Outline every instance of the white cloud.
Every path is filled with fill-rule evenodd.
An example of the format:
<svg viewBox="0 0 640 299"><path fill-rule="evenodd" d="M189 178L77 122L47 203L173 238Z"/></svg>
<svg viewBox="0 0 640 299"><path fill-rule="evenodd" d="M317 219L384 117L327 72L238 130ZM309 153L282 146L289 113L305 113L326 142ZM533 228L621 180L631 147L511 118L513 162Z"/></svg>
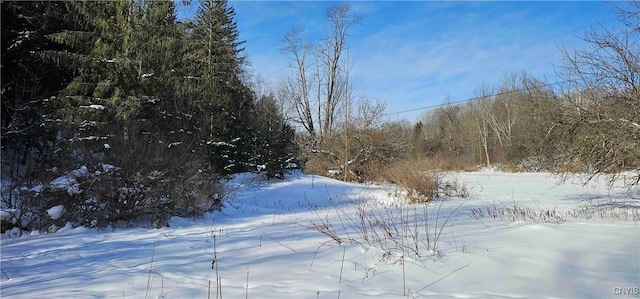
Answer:
<svg viewBox="0 0 640 299"><path fill-rule="evenodd" d="M354 2L350 4L355 13L363 15L362 24L354 26L351 31L349 56L353 66L351 74L363 93L388 101L388 111L392 112L439 104L448 96L458 100L473 96L473 92L480 82L497 83L504 74L524 70L535 76L551 73L560 56L559 45L575 46L580 44L574 36L582 31L600 15L598 3L546 3L406 2ZM320 2L262 2L256 3L232 2L236 8L241 37L248 40L245 48L256 74L275 81L289 63L280 51L280 38L293 27L305 26L311 41L327 31L323 12L334 3ZM415 112L407 117L414 120L421 112Z"/></svg>

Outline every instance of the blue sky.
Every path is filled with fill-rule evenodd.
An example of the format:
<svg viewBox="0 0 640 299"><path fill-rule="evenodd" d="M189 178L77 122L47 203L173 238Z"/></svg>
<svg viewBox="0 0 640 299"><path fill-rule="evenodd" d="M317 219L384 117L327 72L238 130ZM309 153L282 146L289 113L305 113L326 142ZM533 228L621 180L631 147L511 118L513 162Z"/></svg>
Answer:
<svg viewBox="0 0 640 299"><path fill-rule="evenodd" d="M561 55L560 47L575 48L585 47L578 37L592 26L604 25L608 27L616 25L616 16L608 3L585 1L559 2L454 2L414 1L347 1L353 13L362 16L362 23L352 27L348 41L352 68L351 73L359 93L371 99L379 99L387 103L387 111L392 119L418 120L425 110L401 113L397 112L444 103L447 99L457 101L471 98L481 82L497 84L505 74L524 71L539 78L554 82L554 65L558 66ZM280 39L295 26L304 28L310 41L315 41L329 31L324 16L327 7L346 2L312 1L229 1L236 11L236 19L242 40L246 40L245 53L251 64L249 71L275 83L288 70L288 59L282 53ZM179 8L179 15L189 15L193 8Z"/></svg>

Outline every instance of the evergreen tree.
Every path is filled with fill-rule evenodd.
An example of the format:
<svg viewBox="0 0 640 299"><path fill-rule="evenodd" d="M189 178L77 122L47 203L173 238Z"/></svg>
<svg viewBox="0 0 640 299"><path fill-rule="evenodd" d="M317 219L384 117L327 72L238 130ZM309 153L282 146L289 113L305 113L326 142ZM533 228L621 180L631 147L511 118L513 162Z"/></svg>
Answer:
<svg viewBox="0 0 640 299"><path fill-rule="evenodd" d="M64 31L50 35L51 39L74 48L68 52L47 52L49 58L69 61L69 65L79 70L71 83L65 88L59 101L60 108L58 113L65 126L64 130L70 143L70 152L81 153L79 163L85 163L92 159L113 163L124 158L123 152L134 154L129 158L136 161L135 149L148 143L151 139L165 141L157 135L169 129L176 130L181 126L174 121L179 117L175 108L176 95L173 87L177 84L172 73L177 66L180 44L180 32L175 22L174 4L170 1L102 1L67 2L73 17L83 31Z"/></svg>
<svg viewBox="0 0 640 299"><path fill-rule="evenodd" d="M57 116L63 121L61 131L67 146L66 157L75 161L71 169L84 165L100 169L99 165L113 165L118 170L99 175L86 191L87 196L92 195L101 202L107 222L134 219L152 214L163 222L170 214L191 215L210 209L213 205L207 203L216 189L207 184L215 182L203 170L197 143L193 133L197 129L191 111L193 106L185 105L180 90L174 88L184 80L179 58L184 48L184 34L176 22L174 4L170 1L102 1L66 2L81 31L63 31L49 36L53 40L73 48L70 52L48 51L46 56L52 59L66 60L79 72L59 97Z"/></svg>
<svg viewBox="0 0 640 299"><path fill-rule="evenodd" d="M133 38L134 12L130 1L85 2L67 2L67 6L72 12L72 16L82 30L78 31L66 30L49 36L52 40L72 48L72 51L49 51L44 54L50 59L67 62L67 65L77 70L75 78L63 91L57 102L60 108L57 115L62 121L64 137L69 143L69 153L73 153L78 163L85 163L96 159L113 147L109 144L113 139L122 138L127 139L129 135L127 123L134 117L141 105L140 86L137 64L132 57L134 45Z"/></svg>
<svg viewBox="0 0 640 299"><path fill-rule="evenodd" d="M273 94L266 96L262 96L257 103L257 116L254 121L256 130L253 133L253 157L255 164L264 169L268 178L283 178L287 168L294 158L295 146L293 142L294 131L287 123L282 112L280 110Z"/></svg>
<svg viewBox="0 0 640 299"><path fill-rule="evenodd" d="M45 123L52 109L50 99L59 93L63 86L71 80L71 73L52 62L43 61L38 54L41 50L65 49L61 46L48 40L44 37L63 28L70 28L71 24L66 18L66 8L64 3L45 1L1 1L2 17L2 63L2 105L1 109L2 117L1 141L2 147L2 164L3 176L7 175L19 185L23 179L39 177L51 160L56 131Z"/></svg>
<svg viewBox="0 0 640 299"><path fill-rule="evenodd" d="M242 80L244 59L241 55L243 41L238 41L239 33L234 19L235 13L233 7L229 7L227 1L217 1L209 0L200 2L193 25L191 38L192 50L198 60L193 69L199 79L197 101L200 108L199 117L203 131L203 136L210 147L212 166L218 173L225 174L247 170L250 165L249 147L251 135L247 133L245 122L251 117L254 109L253 96L250 90Z"/></svg>
<svg viewBox="0 0 640 299"><path fill-rule="evenodd" d="M2 2L2 114L2 167L16 173L20 169L39 170L47 176L36 178L28 171L12 176L31 177L45 186L44 190L20 199L22 203L6 206L19 207L27 214L46 220L46 209L62 203L68 212L56 224L61 225L68 221L81 225L104 225L153 218L162 226L170 215L194 216L218 206L216 175L256 169L256 165L265 165L268 177L281 177L289 160L293 131L284 121L272 97L263 98L257 107L252 92L245 83L244 60L233 8L224 1L203 1L194 22L177 23L174 3L169 0L118 0L112 1L40 2ZM62 175L76 182L72 189L58 188L47 182ZM33 161L28 168L20 160ZM44 220L33 225L50 225Z"/></svg>

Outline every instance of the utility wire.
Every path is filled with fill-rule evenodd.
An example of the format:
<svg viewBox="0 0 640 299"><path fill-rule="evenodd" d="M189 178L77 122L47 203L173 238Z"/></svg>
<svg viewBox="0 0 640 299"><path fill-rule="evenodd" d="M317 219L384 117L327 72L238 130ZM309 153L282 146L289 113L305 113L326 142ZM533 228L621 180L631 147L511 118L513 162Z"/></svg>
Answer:
<svg viewBox="0 0 640 299"><path fill-rule="evenodd" d="M479 96L465 99L427 106L405 110L389 113L383 114L383 116L389 116L429 109L445 106L458 104L475 101L486 98L491 97L495 97L497 96L520 92L529 90L527 88L521 88L523 89L518 89L506 91L488 95L483 96ZM535 87L546 87L568 83L573 82L573 80L566 80L550 83L538 85Z"/></svg>

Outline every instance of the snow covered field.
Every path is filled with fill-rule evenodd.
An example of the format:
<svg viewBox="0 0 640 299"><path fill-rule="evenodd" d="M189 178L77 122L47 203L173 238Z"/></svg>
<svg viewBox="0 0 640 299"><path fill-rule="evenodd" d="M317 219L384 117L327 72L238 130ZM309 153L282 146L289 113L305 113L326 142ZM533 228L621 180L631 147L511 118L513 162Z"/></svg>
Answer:
<svg viewBox="0 0 640 299"><path fill-rule="evenodd" d="M350 184L322 177L293 173L285 181L262 181L252 174L239 175L228 184L233 196L221 211L212 213L203 219L171 219L171 227L160 229L122 229L102 231L65 227L57 233L2 239L0 297L5 298L216 298L216 276L220 277L223 298L626 298L640 297L640 236L638 191L616 187L609 189L602 181L583 186L577 182L558 183L556 178L544 173L479 172L449 174L447 178L468 190L469 198L450 198L427 205L407 205L401 198L402 193L392 186ZM217 270L211 269L215 250Z"/></svg>

